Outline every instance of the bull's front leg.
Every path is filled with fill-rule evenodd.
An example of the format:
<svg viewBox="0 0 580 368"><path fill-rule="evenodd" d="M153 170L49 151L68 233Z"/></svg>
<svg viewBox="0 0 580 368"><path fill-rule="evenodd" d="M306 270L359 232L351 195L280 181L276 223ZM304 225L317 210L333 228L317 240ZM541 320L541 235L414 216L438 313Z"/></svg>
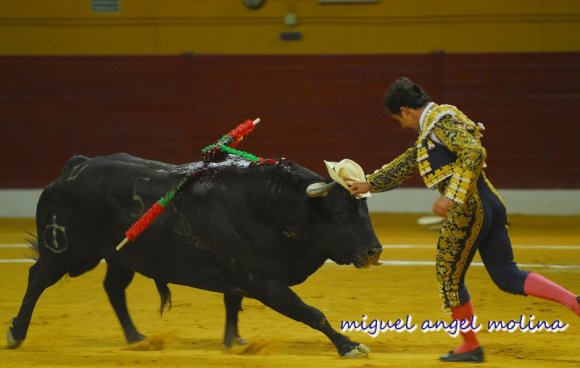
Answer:
<svg viewBox="0 0 580 368"><path fill-rule="evenodd" d="M369 348L362 344L352 341L346 336L339 333L332 328L325 316L320 310L306 304L286 285L276 280L272 279L254 276L247 282L243 286L243 290L269 307L286 316L303 323L325 334L335 346L338 352L342 356L351 357L366 356L370 352Z"/></svg>

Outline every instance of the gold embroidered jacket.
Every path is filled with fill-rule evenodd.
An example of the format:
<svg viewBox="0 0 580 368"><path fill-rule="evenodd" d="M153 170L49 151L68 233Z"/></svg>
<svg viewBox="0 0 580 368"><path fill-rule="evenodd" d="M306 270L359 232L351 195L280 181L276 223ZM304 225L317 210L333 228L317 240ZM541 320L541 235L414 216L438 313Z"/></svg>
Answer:
<svg viewBox="0 0 580 368"><path fill-rule="evenodd" d="M422 128L414 145L398 157L366 177L372 192L386 191L392 189L417 172L419 172L427 188L438 188L441 193L453 200L460 203L464 203L467 196L475 190L476 183L485 165L486 152L480 141L482 125L473 122L454 106L432 104L425 113Z"/></svg>

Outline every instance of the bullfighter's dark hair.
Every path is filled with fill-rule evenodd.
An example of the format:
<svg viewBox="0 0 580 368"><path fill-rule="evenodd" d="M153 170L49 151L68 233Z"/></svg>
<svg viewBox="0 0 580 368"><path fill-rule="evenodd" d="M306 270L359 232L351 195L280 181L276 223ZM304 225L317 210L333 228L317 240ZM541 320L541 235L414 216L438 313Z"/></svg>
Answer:
<svg viewBox="0 0 580 368"><path fill-rule="evenodd" d="M392 84L384 96L383 101L383 107L389 111L392 114L399 115L401 107L407 107L416 109L423 107L432 101L431 97L423 90L421 86L415 83L406 77L401 77L392 83Z"/></svg>

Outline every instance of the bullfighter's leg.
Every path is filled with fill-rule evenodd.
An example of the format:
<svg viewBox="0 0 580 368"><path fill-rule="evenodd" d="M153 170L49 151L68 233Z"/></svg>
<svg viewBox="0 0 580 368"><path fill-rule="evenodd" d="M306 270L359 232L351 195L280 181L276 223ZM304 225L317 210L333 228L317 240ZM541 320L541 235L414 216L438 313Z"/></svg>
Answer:
<svg viewBox="0 0 580 368"><path fill-rule="evenodd" d="M226 321L224 337L224 346L227 348L231 348L234 344L243 345L248 344L246 340L240 337L238 330L238 314L241 309L241 304L243 297L238 295L224 294L224 302L226 310Z"/></svg>
<svg viewBox="0 0 580 368"><path fill-rule="evenodd" d="M286 316L303 323L325 334L335 346L338 352L341 356L354 357L366 355L370 352L369 348L362 344L352 341L346 336L339 333L332 328L325 316L320 310L306 304L286 285L276 280L272 279L253 276L251 280L241 285L243 290L269 307Z"/></svg>
<svg viewBox="0 0 580 368"><path fill-rule="evenodd" d="M145 336L138 332L130 317L127 307L125 290L132 280L135 272L115 263L107 261L107 271L104 283L104 287L107 293L110 302L122 327L127 342L132 343L141 341L145 339Z"/></svg>
<svg viewBox="0 0 580 368"><path fill-rule="evenodd" d="M10 326L7 332L7 344L8 348L13 349L18 348L26 338L33 311L38 300L44 290L58 281L66 273L65 269L54 266L48 267L39 260L29 269L28 286L19 311L18 315L12 319Z"/></svg>

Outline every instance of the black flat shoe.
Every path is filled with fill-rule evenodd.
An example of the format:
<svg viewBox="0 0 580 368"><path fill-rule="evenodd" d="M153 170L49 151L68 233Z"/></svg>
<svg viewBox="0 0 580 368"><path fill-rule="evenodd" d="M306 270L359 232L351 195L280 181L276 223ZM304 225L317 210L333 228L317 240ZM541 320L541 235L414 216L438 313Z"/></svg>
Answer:
<svg viewBox="0 0 580 368"><path fill-rule="evenodd" d="M451 351L447 354L440 357L440 361L453 362L465 362L480 363L484 361L484 355L482 346L475 349L475 350L462 353L454 353Z"/></svg>

